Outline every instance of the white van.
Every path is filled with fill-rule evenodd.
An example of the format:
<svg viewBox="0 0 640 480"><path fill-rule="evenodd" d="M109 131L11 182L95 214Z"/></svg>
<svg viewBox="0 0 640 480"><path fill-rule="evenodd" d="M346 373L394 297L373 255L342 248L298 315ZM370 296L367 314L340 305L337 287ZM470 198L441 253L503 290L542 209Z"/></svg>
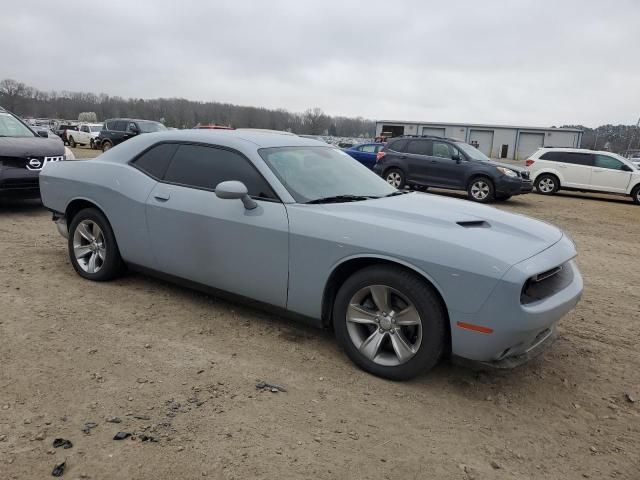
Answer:
<svg viewBox="0 0 640 480"><path fill-rule="evenodd" d="M560 189L609 193L625 195L630 195L636 204L640 204L640 169L627 159L611 152L569 148L539 148L525 163L538 193L549 195L556 193Z"/></svg>

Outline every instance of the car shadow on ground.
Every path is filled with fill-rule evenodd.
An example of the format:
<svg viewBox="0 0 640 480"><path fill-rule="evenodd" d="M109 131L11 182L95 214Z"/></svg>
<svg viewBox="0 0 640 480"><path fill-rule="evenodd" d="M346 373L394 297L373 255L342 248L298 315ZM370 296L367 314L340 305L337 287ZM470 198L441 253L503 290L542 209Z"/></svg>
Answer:
<svg viewBox="0 0 640 480"><path fill-rule="evenodd" d="M0 214L23 213L39 212L45 210L39 198L29 199L6 197L0 196Z"/></svg>

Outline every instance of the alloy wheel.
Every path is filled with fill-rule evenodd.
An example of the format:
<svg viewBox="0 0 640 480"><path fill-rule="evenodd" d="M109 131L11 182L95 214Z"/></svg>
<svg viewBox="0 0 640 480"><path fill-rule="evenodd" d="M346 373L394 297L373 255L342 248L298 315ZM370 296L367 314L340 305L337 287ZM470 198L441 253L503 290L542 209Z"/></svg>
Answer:
<svg viewBox="0 0 640 480"><path fill-rule="evenodd" d="M546 177L541 179L538 183L538 188L544 193L550 193L554 190L555 186L555 182L550 177Z"/></svg>
<svg viewBox="0 0 640 480"><path fill-rule="evenodd" d="M474 199L479 200L485 200L489 196L490 192L490 186L483 180L478 180L472 184L471 189L471 194Z"/></svg>
<svg viewBox="0 0 640 480"><path fill-rule="evenodd" d="M382 285L371 285L361 289L354 294L349 303L346 314L348 334L355 347L369 360L379 365L386 366L397 366L405 363L416 355L422 342L422 324L420 316L416 308L408 298L396 289Z"/></svg>
<svg viewBox="0 0 640 480"><path fill-rule="evenodd" d="M101 228L93 220L83 220L77 226L74 233L73 242L73 252L77 262L81 269L86 272L92 274L99 272L104 265L106 258L106 247L105 238Z"/></svg>
<svg viewBox="0 0 640 480"><path fill-rule="evenodd" d="M397 188L400 186L402 179L401 175L397 172L393 171L395 172L391 172L387 175L386 180L389 184Z"/></svg>

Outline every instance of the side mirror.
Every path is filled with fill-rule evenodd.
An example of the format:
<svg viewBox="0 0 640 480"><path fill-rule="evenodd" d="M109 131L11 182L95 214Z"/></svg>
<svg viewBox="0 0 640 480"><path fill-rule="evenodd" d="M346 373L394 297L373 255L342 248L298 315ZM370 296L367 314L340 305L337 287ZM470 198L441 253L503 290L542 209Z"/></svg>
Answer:
<svg viewBox="0 0 640 480"><path fill-rule="evenodd" d="M42 137L43 138L48 138L48 132L45 130L38 130L37 132L38 136Z"/></svg>
<svg viewBox="0 0 640 480"><path fill-rule="evenodd" d="M462 161L462 159L460 155L459 154L455 154L452 156L452 160L456 161L456 163L460 164Z"/></svg>
<svg viewBox="0 0 640 480"><path fill-rule="evenodd" d="M247 187L242 182L233 180L231 181L225 181L218 184L215 188L215 193L218 198L223 199L239 199L243 202L244 206L247 210L251 210L257 208L257 204L248 194Z"/></svg>

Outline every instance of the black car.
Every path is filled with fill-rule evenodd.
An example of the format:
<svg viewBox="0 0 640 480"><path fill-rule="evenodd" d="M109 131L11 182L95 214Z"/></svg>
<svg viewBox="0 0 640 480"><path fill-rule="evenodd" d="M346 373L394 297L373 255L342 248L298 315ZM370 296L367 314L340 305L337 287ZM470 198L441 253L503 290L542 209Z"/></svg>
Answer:
<svg viewBox="0 0 640 480"><path fill-rule="evenodd" d="M120 118L109 119L104 122L103 128L95 141L97 148L101 148L103 152L120 143L130 138L139 134L148 133L167 130L165 126L158 122L147 120Z"/></svg>
<svg viewBox="0 0 640 480"><path fill-rule="evenodd" d="M431 136L422 137L399 137L389 140L385 147L378 153L374 171L395 187L401 189L406 186L422 189L433 187L468 191L469 200L485 203L494 200L505 200L515 195L531 192L533 187L527 170L516 166L492 161L481 152L467 143L454 139Z"/></svg>
<svg viewBox="0 0 640 480"><path fill-rule="evenodd" d="M39 173L46 162L64 160L65 150L64 144L58 137L48 136L47 130L42 130L38 133L16 116L0 107L0 194L15 194L26 197L39 197Z"/></svg>

